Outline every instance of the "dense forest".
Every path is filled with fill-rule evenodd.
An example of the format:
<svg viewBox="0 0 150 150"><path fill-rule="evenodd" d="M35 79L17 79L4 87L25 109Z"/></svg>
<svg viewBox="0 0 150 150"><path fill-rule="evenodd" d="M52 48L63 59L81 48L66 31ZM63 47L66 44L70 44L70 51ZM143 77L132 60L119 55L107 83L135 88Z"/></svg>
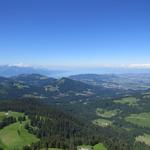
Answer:
<svg viewBox="0 0 150 150"><path fill-rule="evenodd" d="M103 129L94 127L95 126L88 125L80 120L80 117L76 119L76 118L67 114L61 110L60 109L45 105L42 103L36 100L30 99L26 99L28 100L23 99L23 100L1 101L0 104L0 110L3 111L10 111L8 110L19 112L23 112L30 118L31 122L31 124L26 124L26 128L30 133L35 134L39 139L40 137L40 142L37 143L32 145L31 147L25 146L24 149L36 149L52 147L74 150L76 149L76 146L83 144L89 144L93 145L100 142L104 143L108 149L113 150L128 150L132 149L131 144L132 146L132 141L126 137L125 133L120 133L112 129L108 128Z"/></svg>

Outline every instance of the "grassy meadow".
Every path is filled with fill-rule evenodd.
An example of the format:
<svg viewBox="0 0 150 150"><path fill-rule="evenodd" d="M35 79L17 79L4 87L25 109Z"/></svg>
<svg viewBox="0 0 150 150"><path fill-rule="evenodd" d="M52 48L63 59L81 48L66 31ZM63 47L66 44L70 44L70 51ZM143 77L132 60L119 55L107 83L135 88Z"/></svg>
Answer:
<svg viewBox="0 0 150 150"><path fill-rule="evenodd" d="M123 98L119 100L114 100L115 103L124 104L125 104L129 106L138 106L137 102L140 101L134 97L126 97L124 98Z"/></svg>
<svg viewBox="0 0 150 150"><path fill-rule="evenodd" d="M145 127L150 128L150 112L146 112L148 113L133 114L132 114L124 119L126 120L126 121L139 126L141 127Z"/></svg>
<svg viewBox="0 0 150 150"><path fill-rule="evenodd" d="M97 144L95 146L87 145L78 146L77 149L78 150L107 150L107 148L101 143Z"/></svg>
<svg viewBox="0 0 150 150"><path fill-rule="evenodd" d="M0 129L0 147L1 147L5 150L14 150L12 149L22 150L22 149L25 145L29 145L33 143L35 143L39 141L39 139L35 136L29 133L24 127L27 122L29 122L28 118L27 120L21 123L17 121L16 123L11 124L7 126L2 129ZM1 112L0 115L2 117L11 116L16 117L16 119L20 116L21 116L25 115L23 113L11 112Z"/></svg>
<svg viewBox="0 0 150 150"><path fill-rule="evenodd" d="M98 116L105 118L111 118L117 115L120 111L117 109L111 110L107 110L99 108L97 108L96 113Z"/></svg>
<svg viewBox="0 0 150 150"><path fill-rule="evenodd" d="M111 126L112 125L112 121L105 119L95 119L97 120L93 120L93 124L94 124L98 126L105 127Z"/></svg>
<svg viewBox="0 0 150 150"><path fill-rule="evenodd" d="M136 141L138 142L145 143L145 144L150 146L150 135L146 134L144 134L144 135L136 137Z"/></svg>

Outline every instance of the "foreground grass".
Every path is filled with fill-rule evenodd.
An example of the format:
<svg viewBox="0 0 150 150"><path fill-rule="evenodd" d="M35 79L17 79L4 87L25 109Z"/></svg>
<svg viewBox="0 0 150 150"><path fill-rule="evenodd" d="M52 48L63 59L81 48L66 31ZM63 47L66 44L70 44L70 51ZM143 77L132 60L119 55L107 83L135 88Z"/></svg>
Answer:
<svg viewBox="0 0 150 150"><path fill-rule="evenodd" d="M141 127L145 127L150 128L150 112L146 113L134 114L132 114L124 119L126 120L126 121L139 126Z"/></svg>
<svg viewBox="0 0 150 150"><path fill-rule="evenodd" d="M140 101L134 97L125 97L127 98L123 98L119 100L114 100L115 103L125 104L129 106L138 106L137 102Z"/></svg>
<svg viewBox="0 0 150 150"><path fill-rule="evenodd" d="M97 119L93 121L93 125L94 124L98 126L104 127L111 126L112 125L112 121L104 119Z"/></svg>
<svg viewBox="0 0 150 150"><path fill-rule="evenodd" d="M12 149L22 150L22 149L25 145L29 145L33 143L35 143L39 141L39 139L35 137L35 136L29 133L28 132L24 127L24 125L27 123L25 122L29 122L28 118L27 121L25 121L21 124L18 122L12 124L7 126L4 128L0 130L0 147L1 147L5 150L14 150ZM21 113L11 112L10 116L11 115L13 115L15 117L19 117L19 116L24 114Z"/></svg>
<svg viewBox="0 0 150 150"><path fill-rule="evenodd" d="M138 142L145 143L145 144L150 146L150 135L146 134L142 135L144 136L140 136L136 137L136 141Z"/></svg>

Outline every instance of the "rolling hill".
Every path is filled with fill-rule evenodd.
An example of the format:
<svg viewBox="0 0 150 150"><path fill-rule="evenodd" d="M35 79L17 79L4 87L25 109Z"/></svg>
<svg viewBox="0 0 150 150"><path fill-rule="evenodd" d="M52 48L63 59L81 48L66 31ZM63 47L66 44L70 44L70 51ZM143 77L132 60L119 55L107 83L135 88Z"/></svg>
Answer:
<svg viewBox="0 0 150 150"><path fill-rule="evenodd" d="M116 89L129 90L145 90L150 88L150 74L78 74L80 75L76 75L70 76L70 80L71 79L83 82L87 84L92 85L108 88Z"/></svg>
<svg viewBox="0 0 150 150"><path fill-rule="evenodd" d="M41 75L37 74L24 74L20 75L7 78L5 77L0 77L0 97L1 99L5 99L18 98L28 98L33 97L31 98L45 99L49 99L53 100L60 99L64 99L68 100L70 99L74 99L78 97L86 98L87 97L91 97L95 95L100 96L106 96L115 95L118 91L109 88L99 87L94 86L80 81L74 80L67 78L56 79Z"/></svg>

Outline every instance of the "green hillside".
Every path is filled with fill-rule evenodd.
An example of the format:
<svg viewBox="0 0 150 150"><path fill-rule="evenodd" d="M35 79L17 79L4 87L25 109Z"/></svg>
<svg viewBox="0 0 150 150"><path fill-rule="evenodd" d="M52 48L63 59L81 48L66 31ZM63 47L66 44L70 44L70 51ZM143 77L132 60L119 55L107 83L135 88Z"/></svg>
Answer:
<svg viewBox="0 0 150 150"><path fill-rule="evenodd" d="M27 122L29 122L28 118L27 120L21 123L17 121L16 123L11 124L7 126L2 129L0 129L0 145L3 149L8 150L13 150L15 149L22 150L22 148L26 145L30 145L31 143L35 143L39 141L40 140L33 135L28 132L24 127ZM20 113L14 112L11 112L10 115L12 114L14 117L18 117L24 114ZM4 114L6 113L2 112L0 114Z"/></svg>

